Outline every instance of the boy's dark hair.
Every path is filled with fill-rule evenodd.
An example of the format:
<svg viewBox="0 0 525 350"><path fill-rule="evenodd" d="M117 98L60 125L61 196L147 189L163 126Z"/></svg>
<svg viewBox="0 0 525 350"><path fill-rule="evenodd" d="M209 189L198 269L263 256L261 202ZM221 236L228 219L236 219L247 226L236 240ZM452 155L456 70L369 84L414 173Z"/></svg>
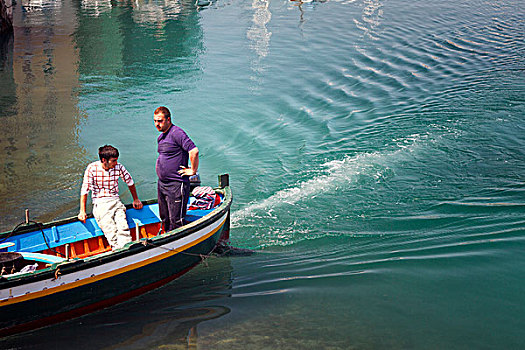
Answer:
<svg viewBox="0 0 525 350"><path fill-rule="evenodd" d="M98 151L100 160L104 159L108 160L111 158L117 158L119 157L119 153L118 149L110 145L107 145L100 147Z"/></svg>

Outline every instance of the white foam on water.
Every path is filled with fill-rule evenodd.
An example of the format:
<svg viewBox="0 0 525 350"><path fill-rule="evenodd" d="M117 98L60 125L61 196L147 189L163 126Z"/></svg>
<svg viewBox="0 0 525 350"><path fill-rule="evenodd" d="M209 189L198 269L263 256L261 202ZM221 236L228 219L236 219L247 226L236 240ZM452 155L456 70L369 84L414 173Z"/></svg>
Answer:
<svg viewBox="0 0 525 350"><path fill-rule="evenodd" d="M347 188L356 182L358 178L365 176L378 180L382 178L384 173L398 162L403 160L417 148L422 137L418 135L410 135L409 137L393 141L398 145L396 150L384 152L363 153L353 156L347 156L341 160L332 160L321 165L319 171L313 171L313 178L299 183L293 187L280 190L270 197L259 202L252 203L243 208L232 213L231 220L232 227L240 227L244 221L261 215L268 216L277 208L294 205L299 202L314 198L319 195L342 188Z"/></svg>

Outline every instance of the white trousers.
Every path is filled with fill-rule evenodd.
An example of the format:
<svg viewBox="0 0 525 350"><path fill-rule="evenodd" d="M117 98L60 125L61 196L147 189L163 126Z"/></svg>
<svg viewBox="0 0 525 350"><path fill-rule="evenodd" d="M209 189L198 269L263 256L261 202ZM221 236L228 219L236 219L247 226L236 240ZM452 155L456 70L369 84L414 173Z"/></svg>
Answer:
<svg viewBox="0 0 525 350"><path fill-rule="evenodd" d="M122 247L127 243L131 241L131 236L128 224L126 218L126 209L119 198L98 198L93 207L93 214L97 223L103 232L109 243L114 250Z"/></svg>

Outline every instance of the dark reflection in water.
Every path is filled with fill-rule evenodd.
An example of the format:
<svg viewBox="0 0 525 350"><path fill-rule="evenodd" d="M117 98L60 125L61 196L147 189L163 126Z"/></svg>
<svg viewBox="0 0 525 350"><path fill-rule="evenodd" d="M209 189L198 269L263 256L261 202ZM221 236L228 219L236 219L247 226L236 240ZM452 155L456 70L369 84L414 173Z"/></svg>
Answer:
<svg viewBox="0 0 525 350"><path fill-rule="evenodd" d="M13 34L10 33L6 35L0 35L0 104L8 112L16 102L16 94L13 73Z"/></svg>
<svg viewBox="0 0 525 350"><path fill-rule="evenodd" d="M77 109L78 98L76 92L78 88L77 53L74 43L69 35L74 26L71 6L66 2L60 8L56 16L51 16L49 10L43 8L36 10L27 6L17 6L14 11L14 41L7 46L2 73L2 97L0 101L0 213L2 229L8 229L22 220L24 208L36 209L33 213L43 213L42 207L53 217L53 212L62 211L77 191L76 186L77 179L71 175L80 173L83 159L83 148L78 145L77 132L80 115Z"/></svg>
<svg viewBox="0 0 525 350"><path fill-rule="evenodd" d="M0 46L0 219L0 231L7 231L24 219L24 209L29 208L32 219L47 221L76 214L78 207L78 198L82 174L87 163L97 158L96 150L101 144L111 143L121 147L125 154L132 154L144 148L144 142L155 139L136 140L136 130L145 128L121 117L129 115L130 110L147 107L157 90L179 91L192 82L200 71L198 56L203 49L202 36L193 2L170 1L160 4L154 2L66 1L60 2L23 0L14 8L14 36L3 41ZM154 160L140 158L126 164L137 178L139 193L148 192L140 188L140 176L150 178L154 173ZM98 122L98 117L122 118L110 125ZM152 168L145 174L134 172L137 168ZM130 102L129 94L139 97ZM129 131L121 127L125 121Z"/></svg>
<svg viewBox="0 0 525 350"><path fill-rule="evenodd" d="M6 338L0 341L0 348L27 349L58 349L73 348L77 350L113 348L126 349L149 349L161 347L194 349L198 343L198 325L202 322L218 318L230 312L226 304L232 285L232 267L229 258L210 258L205 264L201 264L182 277L161 288L122 304L73 320L35 331Z"/></svg>
<svg viewBox="0 0 525 350"><path fill-rule="evenodd" d="M86 0L78 10L78 26L73 34L79 54L79 71L81 80L84 84L82 92L88 94L104 91L111 91L117 93L126 88L136 88L159 79L168 79L173 82L184 78L190 71L199 71L198 54L203 51L203 34L198 22L197 14L193 1L167 1L161 4L152 1L109 4L97 3L98 7ZM108 84L108 79L116 84ZM143 88L142 93L146 93Z"/></svg>

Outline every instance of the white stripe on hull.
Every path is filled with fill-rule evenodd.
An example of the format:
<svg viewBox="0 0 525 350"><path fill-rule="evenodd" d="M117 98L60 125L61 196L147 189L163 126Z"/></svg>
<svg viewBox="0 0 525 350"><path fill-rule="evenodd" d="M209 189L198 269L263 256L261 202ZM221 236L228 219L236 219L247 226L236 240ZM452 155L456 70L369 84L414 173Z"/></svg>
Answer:
<svg viewBox="0 0 525 350"><path fill-rule="evenodd" d="M30 300L32 293L47 291L52 294L52 289L65 286L66 290L68 284L75 283L88 284L97 280L104 279L103 275L108 274L112 276L119 274L118 270L123 269L129 266L138 264L142 266L147 265L147 261L166 253L173 255L173 251L177 251L181 252L180 248L199 240L220 227L226 220L228 213L226 213L218 220L208 226L187 236L146 251L128 256L84 270L77 271L64 275L58 275L58 278L53 278L25 284L6 289L0 290L0 307L5 302L12 298L27 296Z"/></svg>

